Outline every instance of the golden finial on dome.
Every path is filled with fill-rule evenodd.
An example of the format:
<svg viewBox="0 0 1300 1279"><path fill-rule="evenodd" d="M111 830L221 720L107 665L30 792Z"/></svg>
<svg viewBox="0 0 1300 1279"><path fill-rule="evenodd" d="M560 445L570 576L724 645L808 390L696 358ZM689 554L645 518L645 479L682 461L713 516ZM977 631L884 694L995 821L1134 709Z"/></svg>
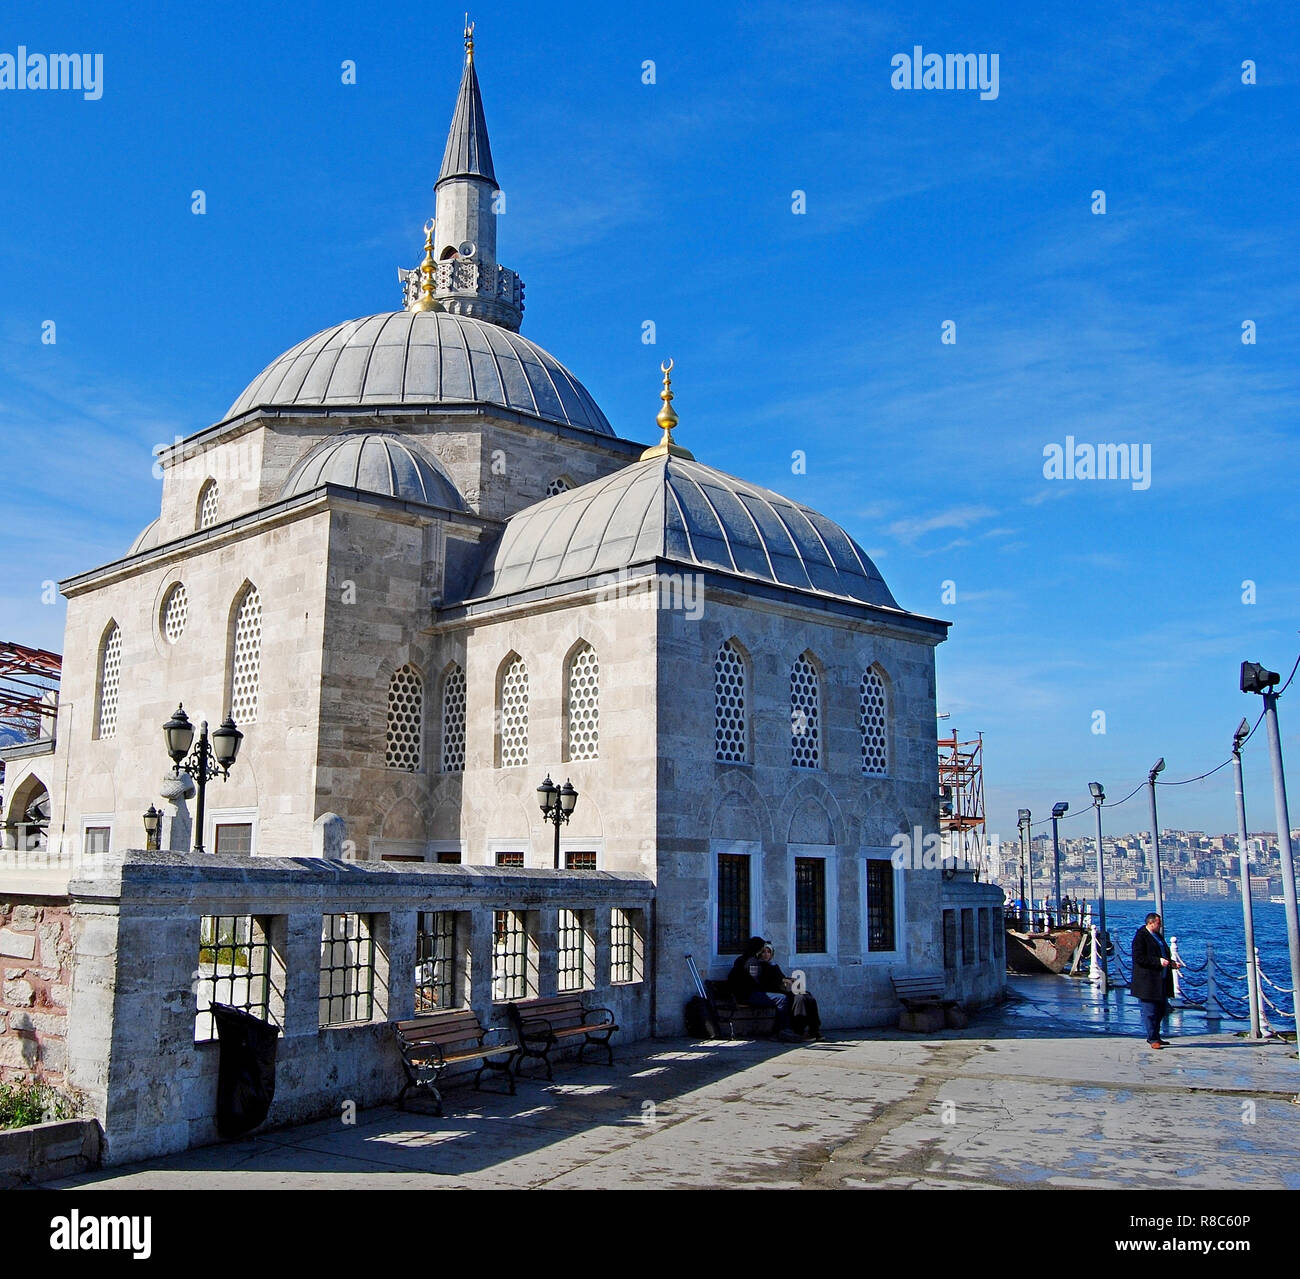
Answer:
<svg viewBox="0 0 1300 1279"><path fill-rule="evenodd" d="M473 34L476 25L470 21L467 12L465 18L464 38L465 42L466 58L467 64L473 64L474 42Z"/></svg>
<svg viewBox="0 0 1300 1279"><path fill-rule="evenodd" d="M664 456L678 457L687 460L694 460L693 454L677 445L672 438L672 431L677 426L679 419L671 404L674 394L671 388L671 373L675 362L670 358L666 363L661 363L661 371L663 375L663 385L660 395L663 405L656 418L657 422L663 430L663 435L658 445L644 451L641 460Z"/></svg>
<svg viewBox="0 0 1300 1279"><path fill-rule="evenodd" d="M412 311L426 312L442 309L433 296L436 285L436 263L433 246L434 219L429 219L424 226L426 236L425 243L425 255L419 269L421 280L419 296L409 305Z"/></svg>

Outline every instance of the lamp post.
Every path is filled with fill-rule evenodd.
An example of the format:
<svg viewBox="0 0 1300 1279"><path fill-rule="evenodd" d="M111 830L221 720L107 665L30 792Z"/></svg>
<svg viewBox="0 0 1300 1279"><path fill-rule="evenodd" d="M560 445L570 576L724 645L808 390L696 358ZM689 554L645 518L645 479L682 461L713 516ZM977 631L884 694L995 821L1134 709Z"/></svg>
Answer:
<svg viewBox="0 0 1300 1279"><path fill-rule="evenodd" d="M548 774L543 783L537 789L540 807L545 820L554 824L554 869L560 869L560 828L562 824L567 824L576 806L578 793L567 778L562 787L558 787L553 783Z"/></svg>
<svg viewBox="0 0 1300 1279"><path fill-rule="evenodd" d="M1031 812L1027 809L1018 809L1018 824L1021 854L1021 881L1020 885L1021 911L1027 912L1028 918L1023 925L1026 932L1032 931L1032 869L1028 861L1029 854L1028 839ZM1028 882L1028 891L1025 887Z"/></svg>
<svg viewBox="0 0 1300 1279"><path fill-rule="evenodd" d="M163 814L151 803L149 808L143 815L143 823L146 834L146 851L157 851L159 847L159 836Z"/></svg>
<svg viewBox="0 0 1300 1279"><path fill-rule="evenodd" d="M194 742L194 727L183 709L183 704L178 704L178 710L163 727L168 752L174 763L173 774L179 776L183 771L194 780L197 788L196 833L192 851L203 854L203 846L206 783L219 776L225 781L236 760L243 737L229 714L209 737L208 721L202 721L198 741Z"/></svg>
<svg viewBox="0 0 1300 1279"><path fill-rule="evenodd" d="M1297 913L1296 885L1283 764L1276 706L1278 693L1274 689L1280 678L1277 672L1267 671L1257 663L1243 662L1241 668L1240 691L1261 693L1263 699L1272 768L1278 841L1286 912L1294 1007L1300 1009L1300 918Z"/></svg>
<svg viewBox="0 0 1300 1279"><path fill-rule="evenodd" d="M1101 809L1105 799L1104 787L1098 782L1089 782L1089 789L1096 815L1097 886L1098 900L1098 964L1101 975L1101 988L1104 995L1108 984L1106 912L1104 881L1103 848Z"/></svg>
<svg viewBox="0 0 1300 1279"><path fill-rule="evenodd" d="M1059 820L1068 810L1069 806L1068 802L1057 802L1052 809L1052 828L1054 871L1054 888L1056 909L1059 923L1064 924L1062 905L1058 824Z"/></svg>
<svg viewBox="0 0 1300 1279"><path fill-rule="evenodd" d="M1253 904L1251 896L1247 846L1247 833L1241 753L1242 747L1251 730L1248 719L1243 719L1234 736L1232 750L1234 772L1239 860L1239 873L1241 886L1250 1020L1252 1038L1258 1039L1262 1037L1261 1029L1258 968L1254 943Z"/></svg>
<svg viewBox="0 0 1300 1279"><path fill-rule="evenodd" d="M1167 934L1168 928L1164 920L1159 834L1155 789L1157 775L1165 769L1165 762L1162 756L1149 771L1148 782L1150 820L1153 855L1153 888L1155 900L1155 910L1162 918L1162 927Z"/></svg>

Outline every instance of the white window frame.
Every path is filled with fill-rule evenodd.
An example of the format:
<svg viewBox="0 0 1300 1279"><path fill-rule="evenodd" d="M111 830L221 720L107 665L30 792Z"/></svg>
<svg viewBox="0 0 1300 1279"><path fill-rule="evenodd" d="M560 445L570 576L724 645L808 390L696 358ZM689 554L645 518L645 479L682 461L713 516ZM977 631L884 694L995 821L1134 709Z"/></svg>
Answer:
<svg viewBox="0 0 1300 1279"><path fill-rule="evenodd" d="M764 918L762 859L762 844L758 841L711 840L709 842L709 903L711 967L731 965L738 958L736 954L720 954L718 948L718 884L717 859L719 854L734 854L747 855L750 860L750 894L751 912L750 921L751 935L761 935L761 924L755 921Z"/></svg>
<svg viewBox="0 0 1300 1279"><path fill-rule="evenodd" d="M833 962L838 953L838 848L834 845L789 843L787 847L788 915L787 922L791 964L807 965ZM794 950L796 935L795 858L821 858L826 864L824 868L826 901L826 913L825 926L827 950L820 952L798 952Z"/></svg>
<svg viewBox="0 0 1300 1279"><path fill-rule="evenodd" d="M99 813L97 814L83 814L81 818L81 833L79 853L84 856L89 856L86 852L86 836L89 829L108 827L109 834L108 852L112 852L115 843L113 830L115 813Z"/></svg>
<svg viewBox="0 0 1300 1279"><path fill-rule="evenodd" d="M487 856L485 864L491 866L496 866L496 854L501 851L524 851L524 869L533 868L535 864L533 858L532 841L530 836L509 838L488 838L487 843ZM464 856L462 852L462 861Z"/></svg>
<svg viewBox="0 0 1300 1279"><path fill-rule="evenodd" d="M204 848L214 855L216 851L216 829L218 825L251 825L250 844L250 856L259 856L259 828L258 809L255 807L212 809L205 815Z"/></svg>
<svg viewBox="0 0 1300 1279"><path fill-rule="evenodd" d="M562 836L560 845L561 861L561 868L564 868L565 854L570 851L595 851L597 860L596 869L602 871L606 869L605 862L604 838L571 838L567 839Z"/></svg>
<svg viewBox="0 0 1300 1279"><path fill-rule="evenodd" d="M863 963L893 965L907 962L907 936L903 926L905 915L906 873L892 864L893 847L875 846L863 846L858 849L858 895L860 920L859 949ZM889 951L870 951L868 947L867 860L884 860L890 862L894 889L894 930L896 949Z"/></svg>

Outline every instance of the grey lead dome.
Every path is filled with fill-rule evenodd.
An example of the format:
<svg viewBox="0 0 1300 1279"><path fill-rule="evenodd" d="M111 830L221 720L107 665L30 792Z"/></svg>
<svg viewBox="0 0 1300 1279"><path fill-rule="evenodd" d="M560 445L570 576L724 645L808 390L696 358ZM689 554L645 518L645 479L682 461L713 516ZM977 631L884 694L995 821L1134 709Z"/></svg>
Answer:
<svg viewBox="0 0 1300 1279"><path fill-rule="evenodd" d="M551 422L613 436L613 429L585 387L549 353L519 334L471 317L439 311L413 312L400 311L355 319L326 329L285 352L250 383L225 415L228 420L262 406L321 406L469 404L494 405Z"/></svg>
<svg viewBox="0 0 1300 1279"><path fill-rule="evenodd" d="M282 496L287 498L307 493L324 484L333 484L458 511L467 509L455 485L437 461L412 442L394 434L375 432L354 432L333 437L319 444L294 466L282 487Z"/></svg>
<svg viewBox="0 0 1300 1279"><path fill-rule="evenodd" d="M811 509L694 461L662 456L639 461L611 475L526 508L509 520L474 590L476 597L498 596L607 573L660 559L690 568L711 569L789 587L896 609L898 605L869 557L840 526Z"/></svg>

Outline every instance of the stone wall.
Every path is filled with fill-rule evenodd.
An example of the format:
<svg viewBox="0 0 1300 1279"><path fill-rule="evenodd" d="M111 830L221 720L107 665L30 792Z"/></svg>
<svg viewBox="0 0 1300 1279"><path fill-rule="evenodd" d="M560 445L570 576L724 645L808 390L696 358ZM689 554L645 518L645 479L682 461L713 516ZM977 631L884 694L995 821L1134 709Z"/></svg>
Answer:
<svg viewBox="0 0 1300 1279"><path fill-rule="evenodd" d="M65 1080L67 1017L71 989L73 950L69 906L41 898L14 900L0 901L0 1080L30 1075L58 1085Z"/></svg>
<svg viewBox="0 0 1300 1279"><path fill-rule="evenodd" d="M201 916L254 916L268 941L268 1018L280 1026L275 1100L267 1121L272 1127L337 1114L346 1100L360 1108L392 1102L405 1081L391 1023L414 1015L417 918L420 911L457 912L459 1002L474 1009L482 1025L505 1023L505 1008L493 988L494 911L518 910L528 919L530 996L557 994L557 922L560 909L587 911L592 924L591 982L582 993L589 1005L610 1007L622 1027L615 1044L648 1036L653 998L649 976L654 887L644 876L430 865L362 864L310 859L238 859L130 852L112 870L71 885L76 953L68 1048L70 1083L81 1089L104 1130L104 1162L110 1164L161 1155L216 1141L215 1115L219 1044L196 1040ZM374 941L373 1006L365 1020L320 1024L321 916L338 912L366 915ZM646 950L641 980L612 981L610 915L613 906L639 913Z"/></svg>

